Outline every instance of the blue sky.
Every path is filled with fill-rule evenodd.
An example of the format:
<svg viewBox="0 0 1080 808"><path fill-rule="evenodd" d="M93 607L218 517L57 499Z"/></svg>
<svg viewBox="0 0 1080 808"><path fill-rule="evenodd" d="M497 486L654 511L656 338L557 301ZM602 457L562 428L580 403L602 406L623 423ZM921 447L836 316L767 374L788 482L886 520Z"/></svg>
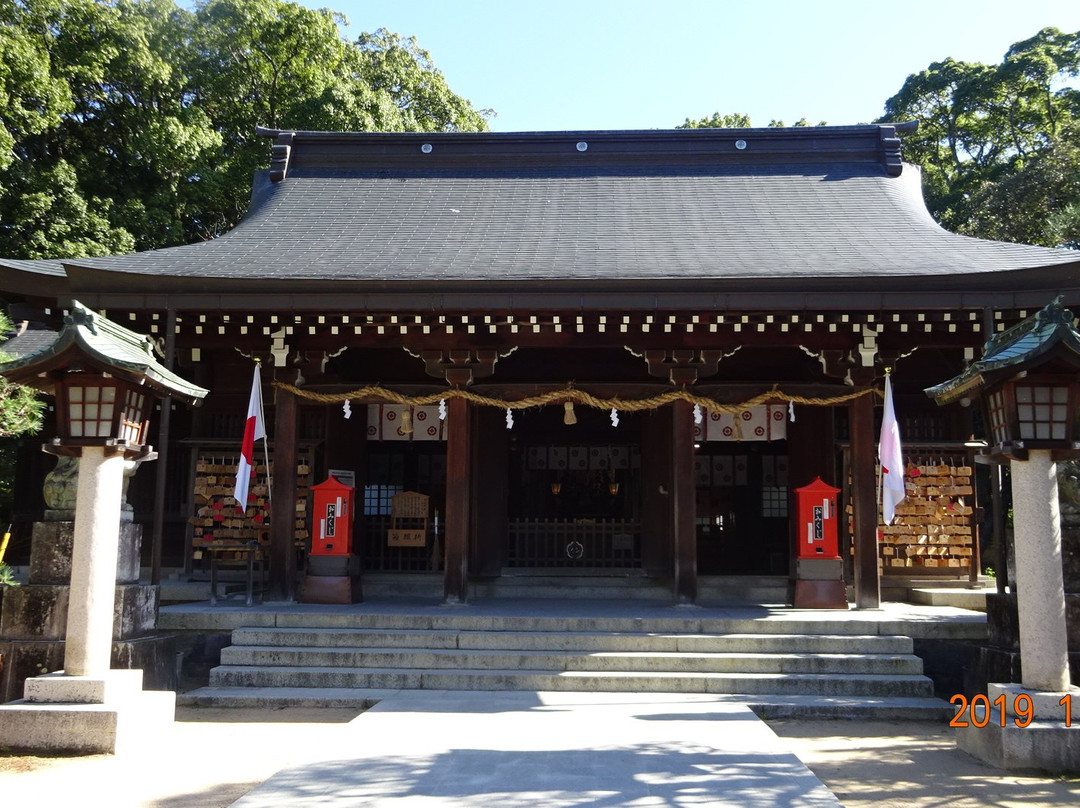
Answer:
<svg viewBox="0 0 1080 808"><path fill-rule="evenodd" d="M582 0L305 0L305 5L331 8L348 16L351 34L383 27L414 37L427 49L455 92L470 99L476 107L496 110L490 126L494 131L666 128L719 111L749 113L755 125L764 126L773 118L842 124L869 122L881 114L885 100L899 90L908 75L946 57L995 64L1011 45L1050 25L1069 32L1080 30L1079 0L1017 0L876 2L872 0Z"/></svg>

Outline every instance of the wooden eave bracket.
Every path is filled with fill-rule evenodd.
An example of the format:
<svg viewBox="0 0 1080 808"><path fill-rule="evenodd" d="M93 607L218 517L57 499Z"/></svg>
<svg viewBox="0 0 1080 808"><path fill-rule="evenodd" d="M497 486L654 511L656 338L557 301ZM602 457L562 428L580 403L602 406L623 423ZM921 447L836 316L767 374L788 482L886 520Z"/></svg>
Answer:
<svg viewBox="0 0 1080 808"><path fill-rule="evenodd" d="M693 384L700 379L715 375L718 371L718 364L727 354L721 350L695 350L691 349L655 350L647 349L643 351L632 351L637 355L643 356L647 364L649 374L655 377L668 379L673 385L682 386Z"/></svg>
<svg viewBox="0 0 1080 808"><path fill-rule="evenodd" d="M472 384L475 380L491 376L500 355L499 349L453 349L448 351L438 350L425 350L420 352L420 356L425 365L425 371L430 376L442 379L455 387L464 387Z"/></svg>

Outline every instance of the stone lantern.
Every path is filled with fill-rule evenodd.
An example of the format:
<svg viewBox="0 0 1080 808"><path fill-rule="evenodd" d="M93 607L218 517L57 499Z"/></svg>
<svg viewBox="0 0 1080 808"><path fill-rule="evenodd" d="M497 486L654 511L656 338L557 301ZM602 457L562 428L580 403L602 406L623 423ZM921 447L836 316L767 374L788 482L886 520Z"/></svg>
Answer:
<svg viewBox="0 0 1080 808"><path fill-rule="evenodd" d="M208 391L182 380L155 360L152 340L128 330L74 302L55 341L43 351L0 364L0 375L55 396L58 435L42 448L52 454L77 457L79 465L63 672L26 679L23 700L0 708L0 746L79 751L117 751L117 736L126 725L141 723L155 716L171 718L174 694L145 692L141 688L141 671L110 670L114 593L125 462L156 457L145 441L153 398L169 396L189 404L198 404Z"/></svg>
<svg viewBox="0 0 1080 808"><path fill-rule="evenodd" d="M1055 771L1080 771L1080 722L1067 726L1080 705L1080 689L1070 684L1065 600L1062 567L1061 530L1056 461L1080 458L1080 334L1075 327L1073 315L1058 299L1037 313L986 342L983 356L951 380L925 391L941 406L965 398L982 398L988 432L988 451L991 461L1010 463L1013 493L1017 600L1022 684L990 684L987 701L999 709L987 723L978 715L970 727L959 730L958 743L963 749L1004 768L1037 768ZM1024 725L1029 710L1039 725Z"/></svg>

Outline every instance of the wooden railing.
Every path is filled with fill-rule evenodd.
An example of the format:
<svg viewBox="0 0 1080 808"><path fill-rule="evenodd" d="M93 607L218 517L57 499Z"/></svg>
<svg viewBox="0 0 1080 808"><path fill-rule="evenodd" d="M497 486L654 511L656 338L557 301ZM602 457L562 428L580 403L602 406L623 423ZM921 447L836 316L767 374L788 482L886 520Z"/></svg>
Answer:
<svg viewBox="0 0 1080 808"><path fill-rule="evenodd" d="M619 519L571 520L547 519L522 519L509 521L506 567L604 569L641 568L641 531L639 522ZM434 535L429 535L427 547L391 547L386 543L390 517L369 517L364 518L365 540L361 543L364 569L368 571L433 571L441 569L441 559L433 559Z"/></svg>
<svg viewBox="0 0 1080 808"><path fill-rule="evenodd" d="M641 564L641 530L638 521L615 519L585 519L571 520L549 519L520 519L509 521L507 567L563 568L639 568Z"/></svg>

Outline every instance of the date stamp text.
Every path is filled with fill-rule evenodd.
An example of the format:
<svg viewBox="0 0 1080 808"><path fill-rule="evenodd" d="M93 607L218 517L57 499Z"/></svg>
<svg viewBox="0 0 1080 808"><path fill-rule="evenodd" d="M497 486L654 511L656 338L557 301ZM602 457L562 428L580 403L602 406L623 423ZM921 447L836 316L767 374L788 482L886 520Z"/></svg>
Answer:
<svg viewBox="0 0 1080 808"><path fill-rule="evenodd" d="M964 694L955 694L948 700L958 708L948 726L953 727L965 727L972 726L980 728L988 725L994 716L990 706L997 707L1000 726L1005 727L1010 717L1015 727L1022 728L1030 725L1034 717L1034 708L1031 697L1023 692L1014 697L1011 714L1007 710L1007 699L1005 694L1000 695L991 702L986 695L978 694L969 700ZM1065 726L1072 727L1072 694L1065 694L1058 703L1062 707Z"/></svg>

